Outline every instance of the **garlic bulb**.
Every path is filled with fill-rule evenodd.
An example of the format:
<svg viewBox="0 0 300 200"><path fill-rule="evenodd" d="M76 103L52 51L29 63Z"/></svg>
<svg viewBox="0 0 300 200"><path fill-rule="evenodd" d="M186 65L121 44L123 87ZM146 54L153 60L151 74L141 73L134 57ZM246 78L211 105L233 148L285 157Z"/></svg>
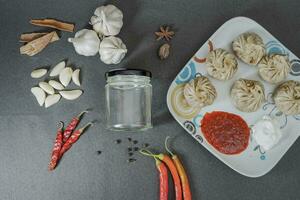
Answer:
<svg viewBox="0 0 300 200"><path fill-rule="evenodd" d="M72 43L74 47L76 52L80 55L88 56L92 56L96 55L99 49L100 41L100 40L96 32L92 30L84 29L82 29L75 34L74 38L69 38L68 41Z"/></svg>
<svg viewBox="0 0 300 200"><path fill-rule="evenodd" d="M94 13L94 17L93 15L90 20L91 25L93 25L93 29L100 35L110 36L113 35L117 35L120 31L123 25L123 12L113 5L108 5L106 6L101 6L96 9Z"/></svg>
<svg viewBox="0 0 300 200"><path fill-rule="evenodd" d="M118 64L124 58L126 53L127 53L127 50L125 45L120 38L113 36L108 37L104 38L100 44L99 55L100 53L100 58L104 63L109 64Z"/></svg>

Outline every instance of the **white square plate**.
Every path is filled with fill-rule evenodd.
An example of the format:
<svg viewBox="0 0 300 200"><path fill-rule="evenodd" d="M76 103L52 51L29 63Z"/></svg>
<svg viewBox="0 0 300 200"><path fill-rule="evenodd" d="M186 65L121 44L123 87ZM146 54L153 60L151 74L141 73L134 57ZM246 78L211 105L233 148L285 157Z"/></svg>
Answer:
<svg viewBox="0 0 300 200"><path fill-rule="evenodd" d="M300 115L290 116L285 116L282 112L278 111L272 100L271 95L277 85L272 85L264 81L258 76L256 67L250 66L238 60L239 68L237 72L232 79L224 82L209 77L206 71L205 58L210 48L223 48L232 53L231 44L234 39L241 34L247 32L254 32L261 36L266 46L267 53L279 53L288 55L292 65L292 70L287 79L290 80L300 80L300 60L265 29L253 20L245 17L236 17L223 24L196 53L188 62L173 81L168 91L167 98L168 107L172 115L183 128L195 139L214 155L234 170L246 176L253 177L258 177L263 175L270 171L278 162L296 140L300 134ZM280 123L281 129L284 135L281 141L272 149L266 152L251 138L246 150L239 154L235 155L226 155L221 153L216 150L208 143L207 143L200 130L200 122L205 113L212 111L225 111L239 115L251 126L264 115L270 115L276 118ZM176 106L176 95L180 95L182 90L182 85L194 78L198 73L209 78L217 90L217 97L213 104L202 109L196 116L191 118L187 117L183 118L174 110L173 106ZM259 110L253 113L245 113L238 110L233 106L229 95L232 84L239 78L243 78L261 81L264 84L267 100Z"/></svg>

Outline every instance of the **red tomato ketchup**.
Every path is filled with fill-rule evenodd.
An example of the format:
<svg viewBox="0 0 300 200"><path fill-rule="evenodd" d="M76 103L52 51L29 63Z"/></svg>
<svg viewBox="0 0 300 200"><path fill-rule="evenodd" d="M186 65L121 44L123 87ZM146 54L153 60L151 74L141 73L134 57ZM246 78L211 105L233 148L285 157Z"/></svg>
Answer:
<svg viewBox="0 0 300 200"><path fill-rule="evenodd" d="M208 143L212 145L215 149L222 153L231 155L240 153L246 149L248 145L249 141L250 133L250 129L247 124L240 116L230 113L219 111L215 111L210 113L206 113L201 121L201 130Z"/></svg>

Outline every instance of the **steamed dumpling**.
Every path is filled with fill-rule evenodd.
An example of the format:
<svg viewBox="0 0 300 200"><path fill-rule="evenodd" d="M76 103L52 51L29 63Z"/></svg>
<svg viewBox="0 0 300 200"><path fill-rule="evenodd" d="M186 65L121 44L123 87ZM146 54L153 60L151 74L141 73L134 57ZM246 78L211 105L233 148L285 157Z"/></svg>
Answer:
<svg viewBox="0 0 300 200"><path fill-rule="evenodd" d="M291 80L283 83L277 87L273 95L274 101L278 109L287 115L296 115L300 114L300 82Z"/></svg>
<svg viewBox="0 0 300 200"><path fill-rule="evenodd" d="M278 83L286 79L291 69L291 66L288 58L286 55L272 54L273 55L264 56L258 65L258 71L261 78L270 83Z"/></svg>
<svg viewBox="0 0 300 200"><path fill-rule="evenodd" d="M184 89L184 96L186 100L187 103L192 107L199 107L201 108L208 105L211 105L215 99L217 95L216 89L215 88L212 84L207 77L201 76L197 77L189 82L190 83L185 84Z"/></svg>
<svg viewBox="0 0 300 200"><path fill-rule="evenodd" d="M255 33L251 32L246 33L242 34L239 37L234 40L232 44L233 50L238 57L244 62L251 65L257 65L257 64L265 54L266 52L265 47L263 41L261 37Z"/></svg>
<svg viewBox="0 0 300 200"><path fill-rule="evenodd" d="M226 51L222 49L215 49L208 54L206 63L207 67L208 74L213 77L219 80L226 80L231 79L233 75L234 75L238 68L238 64L236 59L235 56Z"/></svg>
<svg viewBox="0 0 300 200"><path fill-rule="evenodd" d="M231 97L236 108L244 112L253 112L259 109L262 104L265 100L265 96L264 89L263 85L260 82L252 80L242 79L238 79L233 85L231 89Z"/></svg>

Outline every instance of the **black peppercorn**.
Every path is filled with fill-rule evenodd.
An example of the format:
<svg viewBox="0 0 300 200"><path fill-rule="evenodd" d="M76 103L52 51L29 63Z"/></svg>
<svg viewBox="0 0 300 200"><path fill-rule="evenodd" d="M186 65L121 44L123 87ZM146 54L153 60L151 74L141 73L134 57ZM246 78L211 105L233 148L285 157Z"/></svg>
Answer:
<svg viewBox="0 0 300 200"><path fill-rule="evenodd" d="M126 161L131 162L135 162L137 160L134 158L130 158Z"/></svg>
<svg viewBox="0 0 300 200"><path fill-rule="evenodd" d="M97 152L98 156L99 155L103 152L99 150Z"/></svg>
<svg viewBox="0 0 300 200"><path fill-rule="evenodd" d="M119 144L123 141L121 139L117 139L115 142L117 143L115 144Z"/></svg>

